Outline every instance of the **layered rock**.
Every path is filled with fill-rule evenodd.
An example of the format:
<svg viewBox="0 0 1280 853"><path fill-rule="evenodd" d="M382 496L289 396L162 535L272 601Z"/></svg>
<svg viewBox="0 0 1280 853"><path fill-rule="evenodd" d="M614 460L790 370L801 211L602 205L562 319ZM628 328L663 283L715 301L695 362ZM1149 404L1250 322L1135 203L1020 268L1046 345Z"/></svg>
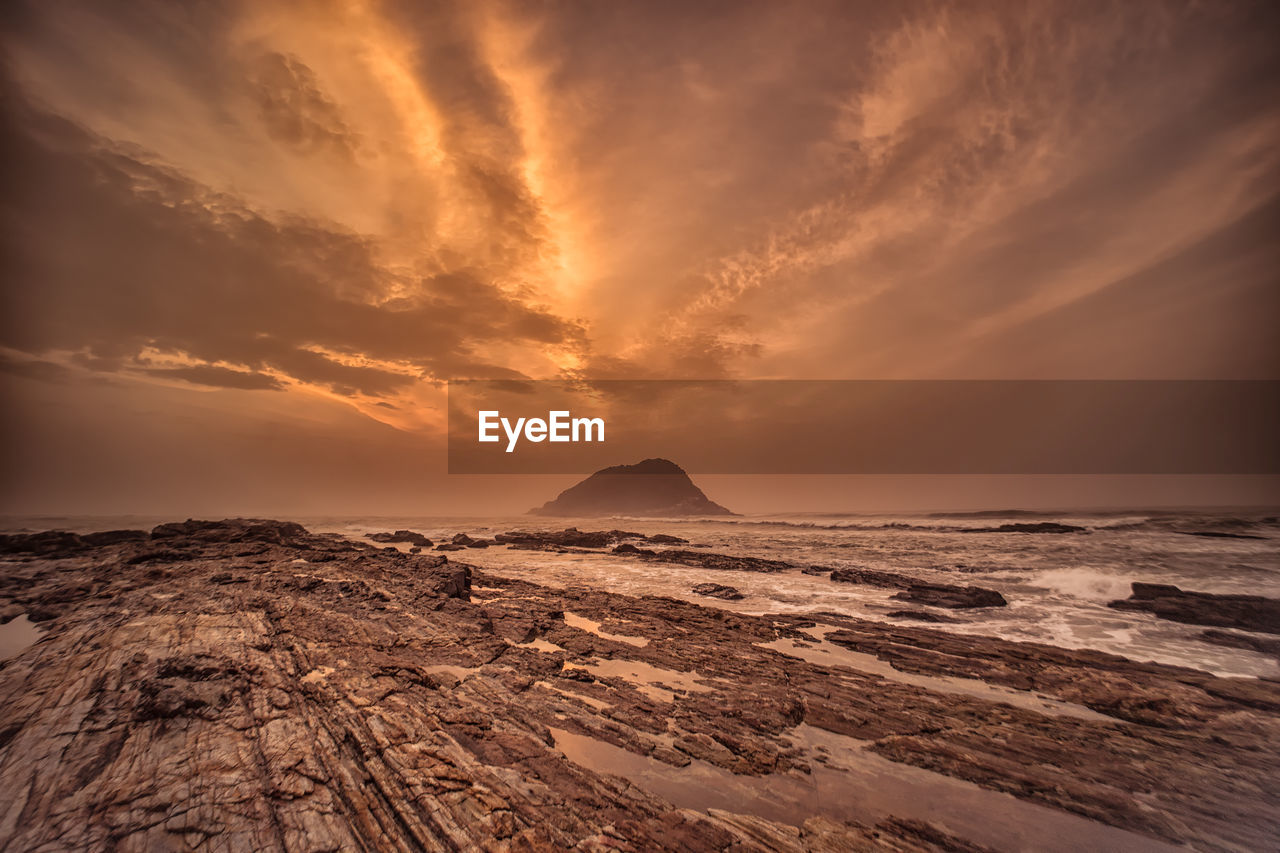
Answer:
<svg viewBox="0 0 1280 853"><path fill-rule="evenodd" d="M1007 606L1007 602L1001 593L989 589L973 586L959 586L939 584L915 583L903 591L892 595L893 599L949 609L963 609Z"/></svg>
<svg viewBox="0 0 1280 853"><path fill-rule="evenodd" d="M1131 598L1109 602L1108 606L1114 609L1149 612L1161 618L1188 624L1233 628L1275 634L1280 634L1280 600L1250 595L1223 595L1186 591L1171 585L1133 582Z"/></svg>
<svg viewBox="0 0 1280 853"><path fill-rule="evenodd" d="M796 565L786 561L765 558L679 549L666 549L660 550L642 549L624 545L614 549L614 553L633 556L642 559L721 571L776 572L796 569Z"/></svg>
<svg viewBox="0 0 1280 853"><path fill-rule="evenodd" d="M1270 655L1280 660L1280 639L1272 639L1262 638L1250 635L1212 629L1200 633L1199 638L1205 642L1227 647L1245 649Z"/></svg>
<svg viewBox="0 0 1280 853"><path fill-rule="evenodd" d="M83 537L51 552L48 538L12 542L0 583L0 612L18 608L43 624L44 637L0 668L0 771L8 796L0 802L0 847L6 849L439 850L962 850L1084 846L1157 851L1161 840L1206 849L1266 849L1280 833L1280 686L1084 652L825 616L750 616L659 597L634 598L579 588L558 590L478 572L439 555L413 556L269 521L158 527L157 535L86 547ZM801 795L779 812L777 791L829 784L844 792L846 778L873 786L900 785L903 795L876 809L858 797ZM853 650L848 662L811 663L817 621L832 648ZM699 806L697 797L751 788L731 808ZM1048 710L1031 690L1082 707L1078 715ZM954 797L965 805L942 827L926 822ZM986 693L935 674L1002 686L1009 694ZM858 664L867 654L879 658L883 673Z"/></svg>
<svg viewBox="0 0 1280 853"><path fill-rule="evenodd" d="M951 609L958 609L1007 606L1007 600L997 591L975 586L962 586L946 584L926 583L899 573L859 568L844 568L830 571L830 578L834 581L845 583L855 583L903 590L890 597L898 600Z"/></svg>
<svg viewBox="0 0 1280 853"><path fill-rule="evenodd" d="M498 534L494 537L497 543L511 545L544 546L588 548L602 548L624 539L645 539L643 534L619 530L599 531L582 531L574 526L560 531L510 531Z"/></svg>
<svg viewBox="0 0 1280 853"><path fill-rule="evenodd" d="M635 464L614 466L600 470L540 507L530 510L530 514L549 516L601 516L620 515L661 517L734 515L728 509L710 500L692 481L684 470L668 459L647 459Z"/></svg>

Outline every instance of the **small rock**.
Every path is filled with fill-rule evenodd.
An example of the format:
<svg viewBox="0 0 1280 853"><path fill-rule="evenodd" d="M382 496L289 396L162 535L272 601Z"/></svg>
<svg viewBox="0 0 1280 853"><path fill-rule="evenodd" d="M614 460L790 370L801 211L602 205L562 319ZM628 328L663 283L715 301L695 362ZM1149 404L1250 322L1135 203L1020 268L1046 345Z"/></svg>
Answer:
<svg viewBox="0 0 1280 853"><path fill-rule="evenodd" d="M953 609L960 609L1007 606L1007 600L997 591L972 586L964 587L936 584L914 584L905 591L897 593L891 597L897 600L909 601L932 606Z"/></svg>
<svg viewBox="0 0 1280 853"><path fill-rule="evenodd" d="M712 583L697 584L692 588L692 592L699 595L713 597L725 600L740 600L746 597L734 587Z"/></svg>

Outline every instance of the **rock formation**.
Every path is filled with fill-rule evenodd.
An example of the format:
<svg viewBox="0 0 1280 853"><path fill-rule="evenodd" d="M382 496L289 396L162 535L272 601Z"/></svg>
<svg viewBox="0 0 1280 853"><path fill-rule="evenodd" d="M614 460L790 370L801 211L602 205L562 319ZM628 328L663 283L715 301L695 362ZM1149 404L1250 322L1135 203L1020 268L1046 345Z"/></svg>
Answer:
<svg viewBox="0 0 1280 853"><path fill-rule="evenodd" d="M1280 600L1250 595L1223 595L1186 591L1171 585L1133 582L1131 598L1110 602L1108 606L1115 609L1150 612L1161 618L1191 624L1241 629L1280 635Z"/></svg>
<svg viewBox="0 0 1280 853"><path fill-rule="evenodd" d="M931 606L952 609L960 609L1007 606L1007 602L1001 593L989 589L973 586L960 586L941 584L913 583L906 590L894 594L891 598Z"/></svg>
<svg viewBox="0 0 1280 853"><path fill-rule="evenodd" d="M857 568L843 568L830 571L830 580L846 583L860 583L879 587L901 589L891 598L932 606L953 609L1006 606L1007 602L999 592L981 587L926 583L902 574L878 570Z"/></svg>
<svg viewBox="0 0 1280 853"><path fill-rule="evenodd" d="M635 464L614 466L598 471L545 504L530 511L533 515L583 517L620 515L661 517L734 515L731 511L709 500L678 465L666 459L647 459Z"/></svg>
<svg viewBox="0 0 1280 853"><path fill-rule="evenodd" d="M699 568L725 571L774 572L792 570L797 566L786 561L765 558L679 549L667 549L661 550L643 549L625 550L620 546L615 552L654 561L686 565Z"/></svg>
<svg viewBox="0 0 1280 853"><path fill-rule="evenodd" d="M744 598L743 594L733 587L719 584L709 583L699 584L692 587L692 592L699 595L718 598L724 600L740 600Z"/></svg>
<svg viewBox="0 0 1280 853"><path fill-rule="evenodd" d="M1280 686L1075 650L818 614L752 616L661 597L636 598L576 587L556 589L482 573L437 554L413 556L275 521L191 522L94 538L70 534L5 537L0 614L26 614L43 628L43 637L0 666L0 850L403 850L976 851L987 849L1259 850L1273 847L1280 825Z"/></svg>
<svg viewBox="0 0 1280 853"><path fill-rule="evenodd" d="M377 532L367 534L367 538L373 541L383 543L403 543L421 547L430 547L434 542L422 534L407 530L398 530L393 533Z"/></svg>

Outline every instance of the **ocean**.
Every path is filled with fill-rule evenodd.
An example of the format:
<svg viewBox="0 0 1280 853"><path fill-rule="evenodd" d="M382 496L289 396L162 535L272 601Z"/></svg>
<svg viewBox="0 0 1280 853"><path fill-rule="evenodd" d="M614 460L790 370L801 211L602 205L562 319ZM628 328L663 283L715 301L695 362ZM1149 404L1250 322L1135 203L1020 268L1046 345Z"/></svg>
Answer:
<svg viewBox="0 0 1280 853"><path fill-rule="evenodd" d="M297 518L310 529L361 538L371 532L409 528L440 542L462 532L479 539L512 530L615 529L679 536L708 551L783 560L803 566L863 568L895 572L925 581L985 587L1001 592L1010 604L1006 607L942 612L964 621L926 625L944 631L1099 650L1138 660L1185 666L1224 676L1280 678L1280 663L1271 655L1208 643L1199 637L1206 628L1108 608L1106 602L1128 597L1132 581L1171 584L1190 591L1280 597L1280 519L1275 511L1197 511L1006 512L885 514L789 514L708 519L491 517ZM607 554L560 553L491 547L451 553L448 557L495 573L554 587L583 586L622 594L667 596L751 614L823 612L916 625L923 623L887 617L889 611L923 608L890 599L896 590L830 581L829 577L794 571L767 573L713 570ZM95 530L121 526L142 527L172 519L47 517L4 520L5 528ZM982 532L993 527L1053 523L1084 528L1070 533ZM728 602L692 593L693 586L708 582L734 586L745 598Z"/></svg>

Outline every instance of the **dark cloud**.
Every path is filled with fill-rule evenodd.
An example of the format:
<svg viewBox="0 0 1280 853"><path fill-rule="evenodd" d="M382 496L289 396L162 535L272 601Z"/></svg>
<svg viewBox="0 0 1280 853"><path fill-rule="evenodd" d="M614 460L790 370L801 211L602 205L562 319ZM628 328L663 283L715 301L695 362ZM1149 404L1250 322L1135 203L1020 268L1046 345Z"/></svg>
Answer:
<svg viewBox="0 0 1280 853"><path fill-rule="evenodd" d="M269 218L174 171L145 160L140 153L96 138L71 122L15 103L6 113L4 133L10 171L21 180L4 201L9 262L5 282L6 321L0 331L0 343L25 352L80 351L99 360L136 355L147 349L254 369L273 368L300 380L327 384L346 393L384 394L413 382L416 374L445 378L460 370L482 373L507 370L485 359L486 345L574 345L582 336L578 326L518 300L468 270L424 276L382 268L369 239L297 217ZM407 373L347 364L317 353L313 350L403 364Z"/></svg>
<svg viewBox="0 0 1280 853"><path fill-rule="evenodd" d="M359 394L370 396L383 396L419 381L418 375L399 373L357 365L344 364L318 353L301 349L294 349L263 356L263 362L300 380L330 387L338 393L348 396Z"/></svg>
<svg viewBox="0 0 1280 853"><path fill-rule="evenodd" d="M0 371L15 376L49 382L60 382L68 380L71 371L66 366L55 362L36 359L17 359L0 356Z"/></svg>
<svg viewBox="0 0 1280 853"><path fill-rule="evenodd" d="M53 467L70 483L92 468L85 434L121 399L94 483L107 504L163 441L168 459L194 458L190 447L217 442L249 475L215 465L229 495L262 471L306 473L306 451L346 462L353 444L369 456L334 480L383 482L409 452L427 457L447 378L806 377L1263 377L1277 374L1275 199L1280 198L1280 61L1274 44L1280 6L1258 0L1004 3L743 2L478 3L90 2L17 0L0 12L6 88L0 110L0 348L8 408L29 417L27 437L53 436L27 464L31 489ZM282 463L280 435L323 433ZM189 488L159 469L154 493ZM236 426L257 418L255 438L241 442ZM180 401L181 414L152 422L152 414ZM415 495L417 468L400 494Z"/></svg>
<svg viewBox="0 0 1280 853"><path fill-rule="evenodd" d="M243 390L281 390L284 386L274 377L265 374L237 370L211 365L195 365L197 366L162 368L149 368L144 371L148 375L164 378L180 379L191 383L207 386Z"/></svg>

